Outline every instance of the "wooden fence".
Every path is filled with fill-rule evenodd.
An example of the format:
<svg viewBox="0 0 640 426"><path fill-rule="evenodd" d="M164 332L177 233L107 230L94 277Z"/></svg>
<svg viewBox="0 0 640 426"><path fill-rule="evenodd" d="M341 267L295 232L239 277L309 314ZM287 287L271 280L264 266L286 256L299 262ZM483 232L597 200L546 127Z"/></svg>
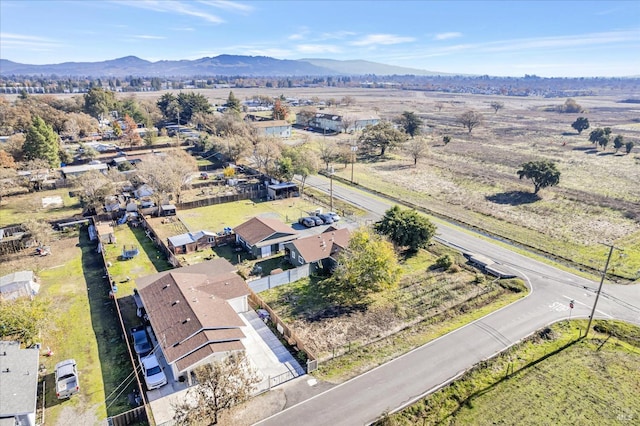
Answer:
<svg viewBox="0 0 640 426"><path fill-rule="evenodd" d="M299 339L292 329L286 325L267 303L254 292L251 289L248 298L250 305L257 309L264 309L269 313L271 322L276 326L276 328L286 340L288 344L296 349L305 353L307 359L306 368L307 373L314 371L318 368L318 363L317 358L313 352L307 347L303 341Z"/></svg>

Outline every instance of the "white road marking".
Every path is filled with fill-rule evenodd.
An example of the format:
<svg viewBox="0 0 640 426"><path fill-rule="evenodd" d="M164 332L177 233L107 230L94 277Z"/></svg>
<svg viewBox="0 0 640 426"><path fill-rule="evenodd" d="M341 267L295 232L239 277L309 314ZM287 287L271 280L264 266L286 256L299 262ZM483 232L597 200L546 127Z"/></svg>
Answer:
<svg viewBox="0 0 640 426"><path fill-rule="evenodd" d="M565 295L561 296L569 300L573 300L574 302L574 303L582 305L588 308L592 308L592 306L586 304L572 298ZM597 309L596 308L596 312L600 313L600 314L609 318L613 318L612 316L608 314Z"/></svg>

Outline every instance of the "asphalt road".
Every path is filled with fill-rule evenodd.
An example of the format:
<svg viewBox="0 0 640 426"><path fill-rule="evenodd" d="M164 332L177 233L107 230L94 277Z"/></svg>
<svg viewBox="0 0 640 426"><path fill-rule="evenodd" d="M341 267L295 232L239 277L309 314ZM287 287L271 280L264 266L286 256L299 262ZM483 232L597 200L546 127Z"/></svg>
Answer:
<svg viewBox="0 0 640 426"><path fill-rule="evenodd" d="M375 369L287 409L258 423L262 425L361 425L370 423L386 411L391 412L407 405L452 380L469 368L516 343L546 325L569 317L584 318L589 316L599 284L519 254L469 231L453 225L439 225L437 239L461 250L479 253L512 270L527 281L532 290L526 298L433 341ZM640 286L625 286L606 283L599 300L595 318L614 318L640 324ZM370 211L372 220L379 218L393 203L333 182L333 196ZM306 184L329 193L329 180L323 177L309 176ZM569 308L570 300L574 300L574 309Z"/></svg>

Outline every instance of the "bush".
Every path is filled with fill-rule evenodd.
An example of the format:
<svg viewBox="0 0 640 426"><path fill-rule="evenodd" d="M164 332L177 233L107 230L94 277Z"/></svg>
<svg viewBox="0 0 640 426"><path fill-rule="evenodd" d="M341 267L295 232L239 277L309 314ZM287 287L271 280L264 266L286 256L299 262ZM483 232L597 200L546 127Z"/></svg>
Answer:
<svg viewBox="0 0 640 426"><path fill-rule="evenodd" d="M519 293L527 290L527 287L521 279L505 279L497 281L502 288L511 291L515 293Z"/></svg>
<svg viewBox="0 0 640 426"><path fill-rule="evenodd" d="M454 263L454 261L451 255L447 254L445 254L437 259L435 263L436 268L441 268L445 270L449 270Z"/></svg>

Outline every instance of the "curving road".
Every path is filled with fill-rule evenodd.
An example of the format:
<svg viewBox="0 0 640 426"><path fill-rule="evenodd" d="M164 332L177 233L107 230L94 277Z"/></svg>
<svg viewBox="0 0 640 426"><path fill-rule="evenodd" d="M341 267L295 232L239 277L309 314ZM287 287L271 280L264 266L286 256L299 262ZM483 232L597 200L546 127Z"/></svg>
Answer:
<svg viewBox="0 0 640 426"><path fill-rule="evenodd" d="M544 326L569 317L589 317L599 284L516 253L453 225L439 225L437 239L461 250L479 253L512 270L527 281L532 291L527 297L519 301L429 343L375 369L287 409L258 423L262 425L361 425L370 423L386 411L392 412L407 405L450 381L470 367L509 347ZM599 318L616 318L640 325L640 286L625 286L609 284L603 288L595 316ZM372 219L380 218L393 203L333 182L333 196L370 211ZM329 193L329 179L311 175L306 184ZM574 309L570 310L568 303L574 299Z"/></svg>

